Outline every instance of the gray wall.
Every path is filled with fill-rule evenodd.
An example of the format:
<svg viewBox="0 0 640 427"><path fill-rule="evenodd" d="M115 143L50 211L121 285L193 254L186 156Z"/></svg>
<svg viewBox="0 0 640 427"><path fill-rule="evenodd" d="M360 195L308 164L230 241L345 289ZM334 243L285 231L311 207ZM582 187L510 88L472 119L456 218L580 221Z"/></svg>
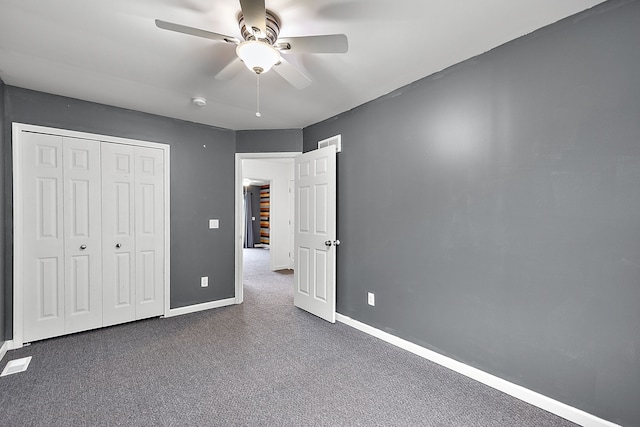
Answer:
<svg viewBox="0 0 640 427"><path fill-rule="evenodd" d="M598 416L627 426L640 424L640 180L640 1L610 1L599 7L526 36L331 119L304 129L304 151L315 149L318 140L342 133L343 152L338 155L338 236L342 242L337 259L337 306L338 312ZM367 306L367 291L376 293L376 307Z"/></svg>
<svg viewBox="0 0 640 427"><path fill-rule="evenodd" d="M276 152L302 152L303 138L302 129L284 129L282 130L245 130L236 132L236 152L241 153Z"/></svg>
<svg viewBox="0 0 640 427"><path fill-rule="evenodd" d="M2 208L0 208L0 227L2 227L2 231L0 234L0 279L3 285L0 288L0 347L6 339L7 335L5 332L6 321L5 323L5 314L6 310L5 305L7 302L5 295L7 289L5 275L5 249L6 239L5 235L7 227L4 225L5 219L5 211L12 204L5 200L5 202ZM0 81L0 191L4 191L5 179L5 152L3 148L5 139L5 110L4 103L5 85L1 78Z"/></svg>
<svg viewBox="0 0 640 427"><path fill-rule="evenodd" d="M171 308L234 297L234 169L235 135L233 131L92 103L14 87L6 86L7 133L11 122L18 122L169 144L171 148L171 206ZM208 230L209 218L220 219L220 229ZM9 158L11 154L10 138L8 136L2 153ZM209 276L209 288L200 288L200 276ZM7 280L5 285L11 299L12 280ZM10 324L12 314L10 309L5 317ZM4 200L11 201L10 186ZM10 248L13 243L10 237L8 242Z"/></svg>

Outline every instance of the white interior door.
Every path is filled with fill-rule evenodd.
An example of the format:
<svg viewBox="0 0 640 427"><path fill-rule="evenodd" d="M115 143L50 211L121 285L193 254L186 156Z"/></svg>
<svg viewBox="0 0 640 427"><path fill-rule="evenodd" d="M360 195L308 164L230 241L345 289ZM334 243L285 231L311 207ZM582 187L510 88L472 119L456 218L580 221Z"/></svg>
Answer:
<svg viewBox="0 0 640 427"><path fill-rule="evenodd" d="M335 294L336 232L336 146L328 146L299 156L295 160L295 230L294 305L335 324L335 309L336 303Z"/></svg>
<svg viewBox="0 0 640 427"><path fill-rule="evenodd" d="M164 167L162 150L143 147L135 147L135 227L136 293L136 319L141 319L161 315L164 307L164 190Z"/></svg>
<svg viewBox="0 0 640 427"><path fill-rule="evenodd" d="M102 327L102 284L101 211L102 205L101 200L100 145L99 141L64 137L63 143L64 185L64 199L65 307L65 333L70 333Z"/></svg>
<svg viewBox="0 0 640 427"><path fill-rule="evenodd" d="M23 292L23 333L24 341L28 342L63 334L65 326L64 296L64 248L63 215L63 184L62 137L26 132L21 135L21 154L23 161L21 178L23 185L23 199L26 205L22 210L23 214L22 231L24 238L22 255L24 264L23 275L24 279Z"/></svg>
<svg viewBox="0 0 640 427"><path fill-rule="evenodd" d="M136 320L135 302L135 218L134 213L135 181L134 173L135 163L135 150L133 146L120 144L101 143L102 157L103 217L103 233L102 237L103 259L103 325L106 326Z"/></svg>

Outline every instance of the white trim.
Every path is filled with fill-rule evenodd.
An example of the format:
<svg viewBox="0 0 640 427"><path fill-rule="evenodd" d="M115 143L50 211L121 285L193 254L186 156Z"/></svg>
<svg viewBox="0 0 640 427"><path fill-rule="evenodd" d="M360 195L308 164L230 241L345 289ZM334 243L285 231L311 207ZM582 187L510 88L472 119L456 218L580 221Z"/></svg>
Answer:
<svg viewBox="0 0 640 427"><path fill-rule="evenodd" d="M170 226L171 222L170 214L171 210L170 191L170 184L171 186L170 175L171 171L170 164L170 146L166 144L166 149L164 158L165 164L164 176L165 202L165 222L164 237L165 241L164 264L165 273L164 311L165 315L171 310L170 305L170 279L171 275L170 272L171 268L170 245L171 236L170 232L171 228Z"/></svg>
<svg viewBox="0 0 640 427"><path fill-rule="evenodd" d="M23 283L23 262L22 257L23 249L22 245L23 239L23 228L22 223L23 213L21 197L23 185L21 178L21 172L22 158L21 153L16 142L22 129L22 125L13 122L12 129L13 183L13 308L13 348L21 348L23 344L23 329L22 325L23 315L23 286L16 285Z"/></svg>
<svg viewBox="0 0 640 427"><path fill-rule="evenodd" d="M235 253L234 257L235 261L235 303L240 305L243 301L243 260L242 247L243 237L242 214L242 188L243 184L242 169L242 161L243 157L239 154L235 154L236 163L235 168L236 173L234 190L235 196Z"/></svg>
<svg viewBox="0 0 640 427"><path fill-rule="evenodd" d="M616 424L593 415L513 383L420 346L336 312L336 320L426 359L445 367L530 404L585 427L621 427Z"/></svg>
<svg viewBox="0 0 640 427"><path fill-rule="evenodd" d="M146 147L167 150L169 149L169 145L165 143L162 143L124 138L106 135L95 134L58 128L26 124L15 122L13 124L13 132L15 132L17 128L24 131L36 133L83 139L87 139L108 142Z"/></svg>
<svg viewBox="0 0 640 427"><path fill-rule="evenodd" d="M165 168L164 187L165 209L165 269L164 273L165 285L164 293L165 297L164 310L165 316L170 310L170 160L170 148L169 144L121 138L113 136L95 134L56 128L25 124L14 122L12 126L13 182L13 231L14 235L13 248L14 260L13 283L14 296L13 301L13 336L11 349L21 348L23 344L23 291L22 286L16 286L23 283L22 273L23 269L22 251L23 233L22 191L23 185L20 178L22 169L20 144L21 132L27 132L40 133L82 139L88 139L106 142L152 148L163 150Z"/></svg>
<svg viewBox="0 0 640 427"><path fill-rule="evenodd" d="M174 317L177 316L211 309L234 305L236 304L236 298L228 298L226 299L220 300L197 304L173 309L170 309L169 312L164 315L164 318Z"/></svg>
<svg viewBox="0 0 640 427"><path fill-rule="evenodd" d="M0 347L0 361L2 360L5 355L6 355L7 351L11 349L10 343L9 341L5 341Z"/></svg>
<svg viewBox="0 0 640 427"><path fill-rule="evenodd" d="M247 159L265 159L294 158L302 152L270 152L268 153L236 153L235 157L236 163L235 168L236 172L235 183L235 231L236 235L235 250L235 303L240 305L243 301L243 239L244 241L242 212L243 208L243 185L242 160Z"/></svg>

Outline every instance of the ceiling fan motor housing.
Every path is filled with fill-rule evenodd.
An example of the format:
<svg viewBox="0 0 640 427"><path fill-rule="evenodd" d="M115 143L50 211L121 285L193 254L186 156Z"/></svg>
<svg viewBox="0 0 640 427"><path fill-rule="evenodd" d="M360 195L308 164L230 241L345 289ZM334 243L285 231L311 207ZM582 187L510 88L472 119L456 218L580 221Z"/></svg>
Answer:
<svg viewBox="0 0 640 427"><path fill-rule="evenodd" d="M274 45L277 41L281 25L280 18L273 11L266 9L266 34L260 35L259 39L266 41L269 45ZM241 11L238 16L238 22L242 36L246 41L255 40L255 31L260 32L260 29L248 28L245 23L244 16Z"/></svg>

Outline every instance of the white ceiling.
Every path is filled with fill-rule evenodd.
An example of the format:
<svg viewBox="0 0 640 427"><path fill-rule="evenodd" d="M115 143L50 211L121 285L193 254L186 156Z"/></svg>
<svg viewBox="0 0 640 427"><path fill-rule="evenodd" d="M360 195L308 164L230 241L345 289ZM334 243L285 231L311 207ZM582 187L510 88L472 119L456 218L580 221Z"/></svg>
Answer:
<svg viewBox="0 0 640 427"><path fill-rule="evenodd" d="M314 83L302 90L295 89L274 72L264 74L260 81L261 118L255 117L256 77L246 69L231 81L216 80L213 76L235 56L234 46L209 40L158 29L154 24L155 18L242 38L235 19L240 8L238 0L0 0L0 76L6 84L231 129L301 128L345 111L433 73L602 2L595 0L266 0L266 6L277 13L282 20L281 37L341 33L348 35L349 51L345 54L299 55L295 58ZM190 99L201 95L209 101L203 109L192 105Z"/></svg>

